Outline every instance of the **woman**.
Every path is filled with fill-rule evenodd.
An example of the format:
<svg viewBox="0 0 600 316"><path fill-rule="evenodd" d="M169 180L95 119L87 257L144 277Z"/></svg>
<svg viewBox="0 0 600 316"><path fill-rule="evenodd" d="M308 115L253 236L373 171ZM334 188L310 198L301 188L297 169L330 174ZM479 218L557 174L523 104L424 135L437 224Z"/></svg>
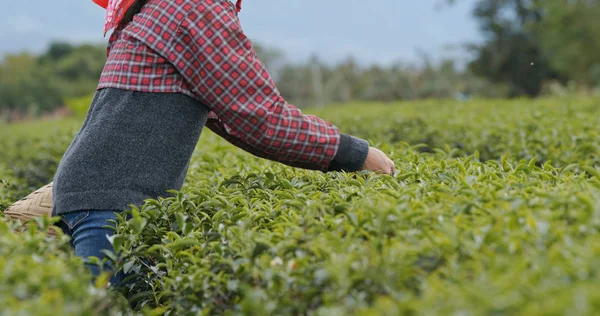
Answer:
<svg viewBox="0 0 600 316"><path fill-rule="evenodd" d="M296 167L326 172L367 170L394 174L394 163L380 150L370 147L366 141L340 132L336 126L315 116L304 114L281 97L264 65L257 57L251 43L242 32L237 15L241 7L241 0L235 6L227 0L93 0L107 9L105 33L114 28L107 49L108 57L84 123L62 158L53 181L53 215L61 215L61 227L71 237L76 255L85 258L89 256L103 257L101 249L112 249L107 237L113 231L102 227L130 204L142 205L145 199L169 196L166 189L180 190L185 179L191 157L204 125L228 141L254 155ZM115 285L122 281L123 275L118 273L110 281ZM87 265L95 276L99 273L97 267Z"/></svg>

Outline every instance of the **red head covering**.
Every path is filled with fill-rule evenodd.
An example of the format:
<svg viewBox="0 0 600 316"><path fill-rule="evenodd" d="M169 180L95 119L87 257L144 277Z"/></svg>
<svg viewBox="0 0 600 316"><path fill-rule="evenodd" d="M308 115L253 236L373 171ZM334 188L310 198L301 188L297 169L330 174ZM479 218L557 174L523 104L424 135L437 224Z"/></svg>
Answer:
<svg viewBox="0 0 600 316"><path fill-rule="evenodd" d="M105 22L104 33L105 34L111 29L117 26L127 11L127 10L136 0L92 0L97 4L107 10ZM237 12L241 12L242 0L237 0L236 4L236 8Z"/></svg>

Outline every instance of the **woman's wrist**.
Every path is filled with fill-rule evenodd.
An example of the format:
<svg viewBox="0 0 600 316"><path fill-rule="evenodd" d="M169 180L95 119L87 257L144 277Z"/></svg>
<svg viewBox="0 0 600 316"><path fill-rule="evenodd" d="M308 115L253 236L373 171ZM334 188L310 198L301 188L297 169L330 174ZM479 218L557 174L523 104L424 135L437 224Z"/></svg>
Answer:
<svg viewBox="0 0 600 316"><path fill-rule="evenodd" d="M369 143L365 140L347 134L341 133L340 136L340 144L337 152L334 158L331 162L328 171L348 171L346 172L360 171L365 163L369 150Z"/></svg>

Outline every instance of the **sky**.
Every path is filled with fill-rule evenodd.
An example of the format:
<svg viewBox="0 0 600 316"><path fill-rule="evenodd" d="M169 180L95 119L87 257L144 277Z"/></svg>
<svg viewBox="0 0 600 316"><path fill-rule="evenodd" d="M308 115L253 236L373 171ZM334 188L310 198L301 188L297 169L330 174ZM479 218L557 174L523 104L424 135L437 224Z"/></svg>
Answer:
<svg viewBox="0 0 600 316"><path fill-rule="evenodd" d="M422 51L435 60L445 57L452 57L460 61L466 59L468 55L459 49L461 43L480 41L477 25L469 14L476 0L461 0L454 6L443 5L443 0L246 0L239 16L245 33L252 41L267 46L281 49L289 62L304 62L314 53L324 62L335 63L352 55L360 64L387 64L398 61L408 63L419 62ZM42 52L52 40L63 40L75 43L106 43L108 39L103 37L104 10L89 0L0 0L0 37L0 55L24 51Z"/></svg>

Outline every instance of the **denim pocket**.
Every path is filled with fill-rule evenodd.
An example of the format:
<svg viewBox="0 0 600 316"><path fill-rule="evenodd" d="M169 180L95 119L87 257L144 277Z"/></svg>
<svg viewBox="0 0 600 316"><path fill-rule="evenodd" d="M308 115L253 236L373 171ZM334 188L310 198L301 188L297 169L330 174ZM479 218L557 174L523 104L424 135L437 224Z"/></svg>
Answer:
<svg viewBox="0 0 600 316"><path fill-rule="evenodd" d="M88 210L84 210L82 211L78 211L67 213L63 215L62 215L61 219L71 230L84 219L88 217L90 215L90 211Z"/></svg>

